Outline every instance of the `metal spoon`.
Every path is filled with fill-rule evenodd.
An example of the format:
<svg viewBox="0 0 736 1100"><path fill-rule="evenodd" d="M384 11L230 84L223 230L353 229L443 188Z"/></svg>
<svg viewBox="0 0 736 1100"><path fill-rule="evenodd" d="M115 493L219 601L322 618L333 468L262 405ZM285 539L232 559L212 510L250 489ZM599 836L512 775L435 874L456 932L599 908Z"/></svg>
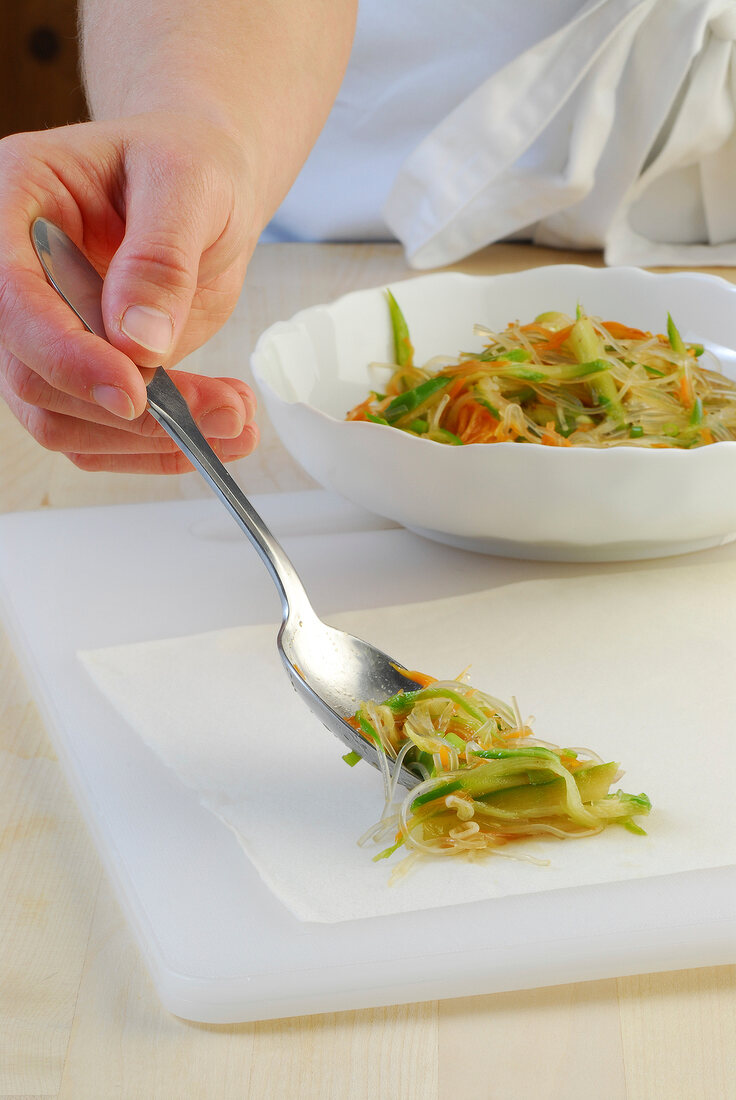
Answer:
<svg viewBox="0 0 736 1100"><path fill-rule="evenodd" d="M182 394L162 367L158 367L147 387L148 409L221 499L260 554L278 590L282 604L282 623L276 643L293 687L324 725L351 749L380 769L379 749L346 722L363 700L381 701L402 690L414 690L420 686L398 662L366 642L322 622L313 609L292 562L196 426ZM101 309L102 279L83 254L60 229L45 219L36 219L31 229L32 242L48 279L89 331L107 340ZM413 787L420 779L403 766L398 777L403 786Z"/></svg>

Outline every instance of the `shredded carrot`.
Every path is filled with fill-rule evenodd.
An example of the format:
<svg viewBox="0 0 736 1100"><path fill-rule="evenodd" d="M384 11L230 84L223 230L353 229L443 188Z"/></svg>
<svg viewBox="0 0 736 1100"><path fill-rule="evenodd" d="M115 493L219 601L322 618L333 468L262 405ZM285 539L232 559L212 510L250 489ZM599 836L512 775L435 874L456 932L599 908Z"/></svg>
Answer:
<svg viewBox="0 0 736 1100"><path fill-rule="evenodd" d="M470 400L459 411L456 433L464 444L480 442L484 442L497 431L499 422L489 410L475 401Z"/></svg>
<svg viewBox="0 0 736 1100"><path fill-rule="evenodd" d="M693 405L693 398L692 387L686 374L683 374L678 389L679 396L682 404L689 408Z"/></svg>
<svg viewBox="0 0 736 1100"><path fill-rule="evenodd" d="M455 399L465 387L467 381L466 378L458 377L447 392L451 402Z"/></svg>
<svg viewBox="0 0 736 1100"><path fill-rule="evenodd" d="M710 444L714 442L714 438L712 433L710 429L706 427L701 429L701 436L705 444Z"/></svg>
<svg viewBox="0 0 736 1100"><path fill-rule="evenodd" d="M571 334L573 326L570 325L550 335L548 339L542 342L538 342L533 344L535 352L541 352L559 349Z"/></svg>
<svg viewBox="0 0 736 1100"><path fill-rule="evenodd" d="M554 426L554 422L549 421L545 426L545 431L541 438L540 442L545 445L554 446L572 446L571 442L556 431Z"/></svg>
<svg viewBox="0 0 736 1100"><path fill-rule="evenodd" d="M554 331L536 322L533 322L525 325L519 326L519 331L527 333L532 333L541 335L548 339L549 338L554 335Z"/></svg>
<svg viewBox="0 0 736 1100"><path fill-rule="evenodd" d="M412 670L406 670L401 670L408 678L417 682L423 687L427 687L431 684L436 682L436 678L421 672Z"/></svg>
<svg viewBox="0 0 736 1100"><path fill-rule="evenodd" d="M523 326L519 326L519 331L530 334L544 337L544 339L533 344L534 350L538 352L557 350L571 334L573 328L572 324L556 331L541 325L535 322Z"/></svg>
<svg viewBox="0 0 736 1100"><path fill-rule="evenodd" d="M366 414L374 400L374 398L372 394L362 402L355 406L347 415L346 419L351 420L362 420L366 419Z"/></svg>
<svg viewBox="0 0 736 1100"><path fill-rule="evenodd" d="M651 336L651 334L635 328L630 327L615 321L604 321L601 325L616 339L630 339L635 340L644 339Z"/></svg>

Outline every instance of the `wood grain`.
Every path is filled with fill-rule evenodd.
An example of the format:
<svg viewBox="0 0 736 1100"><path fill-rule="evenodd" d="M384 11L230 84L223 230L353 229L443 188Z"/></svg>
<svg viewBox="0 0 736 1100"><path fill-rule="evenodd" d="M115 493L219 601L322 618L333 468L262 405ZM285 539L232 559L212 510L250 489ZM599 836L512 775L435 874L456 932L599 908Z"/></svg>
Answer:
<svg viewBox="0 0 736 1100"><path fill-rule="evenodd" d="M0 1096L19 1094L56 1095L66 1055L101 873L98 860L4 635L0 639L0 897L2 901L0 933Z"/></svg>
<svg viewBox="0 0 736 1100"><path fill-rule="evenodd" d="M611 980L450 1001L439 1004L439 1071L440 1097L463 1095L502 1100L587 1100L595 1095L610 1100L627 1100L627 1094L615 981Z"/></svg>
<svg viewBox="0 0 736 1100"><path fill-rule="evenodd" d="M105 877L8 643L0 637L0 1098L87 1100L178 1100L182 1097L244 1100L420 1100L583 1100L736 1100L736 966L637 977L442 1002L234 1026L193 1026L162 1011L142 960ZM189 361L193 370L249 378L248 356L258 333L268 324L312 303L410 274L397 246L269 245L257 251L237 311L225 330ZM81 506L193 496L207 492L194 474L176 479L81 473L57 455L44 453L15 423L4 406L0 408L0 510ZM237 475L250 492L300 489L312 483L287 455L262 413L263 444L255 455L237 465ZM459 266L480 273L572 260L571 255L519 246L495 246ZM574 259L599 265L601 259L592 253Z"/></svg>
<svg viewBox="0 0 736 1100"><path fill-rule="evenodd" d="M736 966L637 976L617 980L622 1043L629 1100L647 1100L654 1096L667 1096L669 1100L736 1100Z"/></svg>

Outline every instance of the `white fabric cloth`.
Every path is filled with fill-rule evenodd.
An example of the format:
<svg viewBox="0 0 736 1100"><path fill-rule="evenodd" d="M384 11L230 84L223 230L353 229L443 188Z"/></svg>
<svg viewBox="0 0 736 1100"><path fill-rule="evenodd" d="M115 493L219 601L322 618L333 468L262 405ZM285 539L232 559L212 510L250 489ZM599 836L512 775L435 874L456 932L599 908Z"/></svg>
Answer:
<svg viewBox="0 0 736 1100"><path fill-rule="evenodd" d="M270 238L369 239L395 236L404 244L410 263L419 268L449 264L489 243L513 235L526 235L540 244L578 248L604 248L607 263L714 265L736 263L736 205L732 199L736 177L736 0L554 0L510 6L500 2L443 5L407 0L401 5L364 0L353 54L342 93L317 147L274 223Z"/></svg>

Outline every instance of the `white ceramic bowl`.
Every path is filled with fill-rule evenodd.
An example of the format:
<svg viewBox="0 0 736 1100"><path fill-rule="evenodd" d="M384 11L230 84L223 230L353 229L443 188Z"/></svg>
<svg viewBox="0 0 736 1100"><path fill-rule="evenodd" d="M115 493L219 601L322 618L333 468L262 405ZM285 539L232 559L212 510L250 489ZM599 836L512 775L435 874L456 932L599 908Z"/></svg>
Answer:
<svg viewBox="0 0 736 1100"><path fill-rule="evenodd" d="M634 448L558 448L510 443L449 447L368 422L344 422L345 413L379 384L367 364L392 359L392 337L383 287L349 294L331 304L310 308L266 330L252 355L253 370L269 414L285 446L314 479L357 504L427 536L460 547L514 557L579 561L623 560L673 554L715 545L736 537L736 442L721 442L688 451ZM507 275L478 277L446 272L412 279L391 286L406 316L419 364L434 355L479 350L483 341L472 333L476 321L500 330L512 319L530 320L545 309L572 313L579 301L587 312L656 332L664 331L668 309L673 315L685 340L704 343L718 354L726 374L736 378L736 318L736 288L724 280L699 273L652 274L633 268L594 269L582 266L554 265Z"/></svg>

